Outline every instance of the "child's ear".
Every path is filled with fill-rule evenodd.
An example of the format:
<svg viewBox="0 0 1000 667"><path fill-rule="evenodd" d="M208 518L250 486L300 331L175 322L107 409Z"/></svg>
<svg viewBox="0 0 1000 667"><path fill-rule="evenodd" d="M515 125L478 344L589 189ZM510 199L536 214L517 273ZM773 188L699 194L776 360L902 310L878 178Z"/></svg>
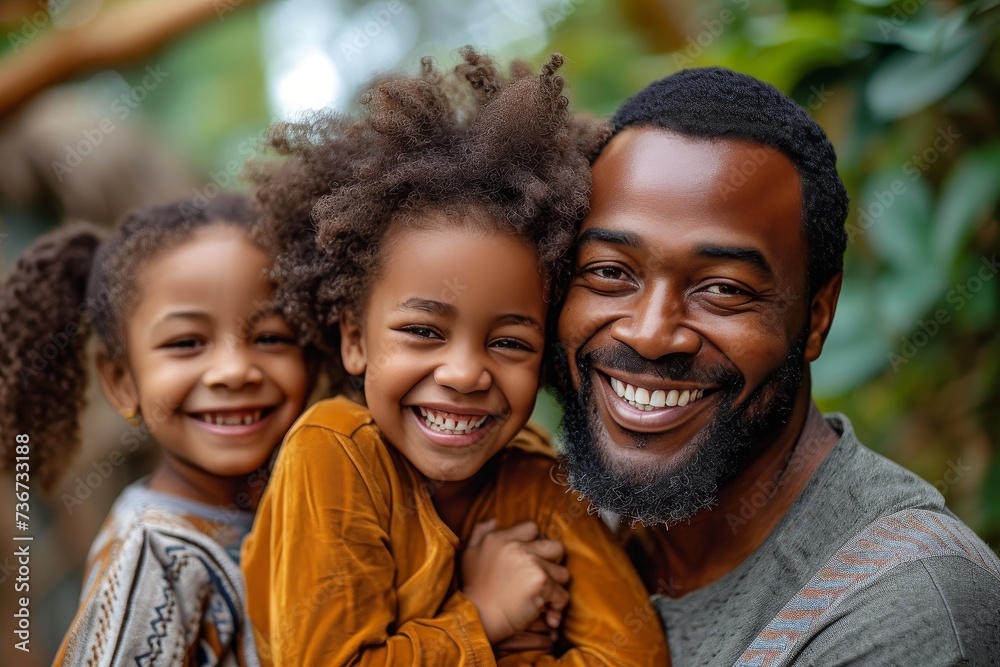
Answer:
<svg viewBox="0 0 1000 667"><path fill-rule="evenodd" d="M341 340L341 350L342 360L345 371L351 375L359 376L365 373L367 365L367 355L361 328L356 318L349 316L343 316L340 321L339 325Z"/></svg>
<svg viewBox="0 0 1000 667"><path fill-rule="evenodd" d="M139 394L132 375L124 363L111 360L104 347L97 350L96 361L98 376L102 390L112 407L130 421L139 413Z"/></svg>

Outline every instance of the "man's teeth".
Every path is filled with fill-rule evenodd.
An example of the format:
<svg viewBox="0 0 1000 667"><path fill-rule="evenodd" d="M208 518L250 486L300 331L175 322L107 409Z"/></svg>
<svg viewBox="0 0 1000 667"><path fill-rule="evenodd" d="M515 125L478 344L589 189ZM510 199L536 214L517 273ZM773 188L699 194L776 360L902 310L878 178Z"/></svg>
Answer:
<svg viewBox="0 0 1000 667"><path fill-rule="evenodd" d="M250 411L242 412L212 413L202 413L201 417L203 421L215 425L233 426L244 425L250 425L260 421L262 412L261 408Z"/></svg>
<svg viewBox="0 0 1000 667"><path fill-rule="evenodd" d="M658 408L680 406L684 406L703 397L705 389L677 390L672 390L668 392L663 390L650 390L623 382L613 377L609 377L611 385L617 394L633 407L647 412Z"/></svg>
<svg viewBox="0 0 1000 667"><path fill-rule="evenodd" d="M443 413L430 409L419 407L420 414L424 417L426 426L434 431L449 434L470 434L483 425L490 415L485 415L478 417L469 416L467 419L456 419L445 416L448 413Z"/></svg>

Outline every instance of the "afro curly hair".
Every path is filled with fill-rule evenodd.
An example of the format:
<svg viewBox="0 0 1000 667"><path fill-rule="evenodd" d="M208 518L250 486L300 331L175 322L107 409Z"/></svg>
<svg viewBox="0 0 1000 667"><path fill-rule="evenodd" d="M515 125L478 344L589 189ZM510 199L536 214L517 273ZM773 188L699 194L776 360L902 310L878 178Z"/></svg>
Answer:
<svg viewBox="0 0 1000 667"><path fill-rule="evenodd" d="M515 61L506 77L491 58L465 46L459 65L442 74L428 57L423 59L418 75L382 78L361 96L362 113L356 116L320 111L299 122L277 124L270 129L267 145L284 160L258 161L248 169L261 211L261 231L268 245L281 249L272 273L277 284L276 299L306 344L318 346L329 357L334 386L343 390L346 377L339 360L340 344L339 321L346 316L359 316L373 280L379 275L382 251L390 228L428 224L430 217L440 224L467 224L467 212L485 213L490 225L526 240L537 252L552 303L557 301L570 269L570 251L579 223L589 207L590 164L611 133L606 122L572 114L563 93L564 80L556 74L564 59L553 53L536 76L524 62Z"/></svg>

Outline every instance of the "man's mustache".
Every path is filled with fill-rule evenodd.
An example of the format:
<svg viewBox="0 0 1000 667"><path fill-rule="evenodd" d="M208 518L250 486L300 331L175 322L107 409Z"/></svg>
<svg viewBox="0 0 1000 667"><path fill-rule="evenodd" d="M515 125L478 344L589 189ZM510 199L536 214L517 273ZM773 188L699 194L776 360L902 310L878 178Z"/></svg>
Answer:
<svg viewBox="0 0 1000 667"><path fill-rule="evenodd" d="M719 364L703 364L692 354L670 354L656 360L647 359L626 344L618 343L613 345L592 350L585 353L578 358L578 365L582 376L586 376L595 364L606 371L616 370L631 374L654 376L671 382L698 384L730 389L736 389L744 384L742 376L735 367Z"/></svg>

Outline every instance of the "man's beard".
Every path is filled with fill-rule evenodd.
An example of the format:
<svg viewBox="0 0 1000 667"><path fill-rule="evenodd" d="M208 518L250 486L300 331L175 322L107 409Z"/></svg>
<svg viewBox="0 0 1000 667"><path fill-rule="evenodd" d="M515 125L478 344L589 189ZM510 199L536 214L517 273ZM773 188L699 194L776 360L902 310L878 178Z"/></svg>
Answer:
<svg viewBox="0 0 1000 667"><path fill-rule="evenodd" d="M570 486L587 497L593 505L647 525L662 524L669 526L688 520L702 510L717 504L719 489L742 472L762 449L761 444L787 422L804 376L806 329L791 348L785 361L774 371L739 405L734 405L746 381L733 366L698 368L693 357L679 354L655 363L646 359L624 344L584 354L578 361L580 390L572 390L566 353L559 345L554 356L562 386L555 391L565 412L563 424L563 464ZM675 456L682 462L667 468L638 469L615 465L607 453L618 445L597 443L605 432L593 393L591 366L598 360L603 368L657 376L678 383L719 386L715 416L709 424ZM634 446L643 447L658 434L632 433Z"/></svg>

